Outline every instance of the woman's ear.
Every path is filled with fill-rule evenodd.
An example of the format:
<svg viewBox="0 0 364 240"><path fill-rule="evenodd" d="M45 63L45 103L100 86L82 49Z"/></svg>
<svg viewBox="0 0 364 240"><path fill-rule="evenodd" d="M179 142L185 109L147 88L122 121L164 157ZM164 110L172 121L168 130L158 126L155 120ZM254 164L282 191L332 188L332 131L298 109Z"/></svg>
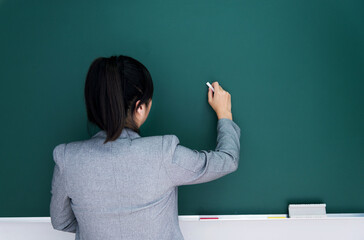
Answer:
<svg viewBox="0 0 364 240"><path fill-rule="evenodd" d="M140 102L140 100L138 100L135 104L135 111L137 112L138 111L137 107ZM139 105L139 107L140 107L140 106Z"/></svg>
<svg viewBox="0 0 364 240"><path fill-rule="evenodd" d="M135 116L138 120L143 119L146 112L146 108L145 104L141 104L137 109L137 107L140 102L140 101L139 99L136 103L135 110L134 114Z"/></svg>

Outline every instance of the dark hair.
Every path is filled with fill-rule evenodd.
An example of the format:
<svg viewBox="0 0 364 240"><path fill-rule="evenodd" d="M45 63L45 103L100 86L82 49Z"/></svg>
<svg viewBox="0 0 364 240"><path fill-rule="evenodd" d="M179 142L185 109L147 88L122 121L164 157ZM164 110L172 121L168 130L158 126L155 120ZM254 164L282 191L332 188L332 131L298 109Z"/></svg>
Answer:
<svg viewBox="0 0 364 240"><path fill-rule="evenodd" d="M120 135L124 127L130 128L139 133L139 129L133 120L134 110L144 103L148 106L153 94L153 83L150 73L144 65L131 57L119 55L121 56L112 56L108 58L102 57L95 59L92 63L88 71L86 79L84 93L88 119L91 123L95 124L102 130L106 131L107 136L105 142L116 140ZM135 103L140 100L138 107Z"/></svg>

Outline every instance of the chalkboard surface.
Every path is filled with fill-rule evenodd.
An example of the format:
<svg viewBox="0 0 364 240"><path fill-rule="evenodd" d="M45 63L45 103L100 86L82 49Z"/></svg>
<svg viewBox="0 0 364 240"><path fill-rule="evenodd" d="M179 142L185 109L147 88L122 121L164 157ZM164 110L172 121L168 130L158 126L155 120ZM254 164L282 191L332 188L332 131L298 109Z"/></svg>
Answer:
<svg viewBox="0 0 364 240"><path fill-rule="evenodd" d="M327 203L327 212L364 212L364 1L311 0L301 1L282 0L274 1L217 1L213 0L185 1L69 1L20 1L0 0L0 123L2 136L0 142L0 216L49 216L50 187L54 164L52 156L53 147L61 143L88 139L97 129L88 128L83 95L85 76L90 64L95 57L122 54L134 57L147 66L151 73L155 88L151 113L141 129L142 136L173 134L178 136L182 145L197 150L214 149L216 142L216 116L208 104L206 81L218 81L232 96L233 119L241 128L241 152L239 170L217 181L199 185L179 187L179 214L227 214L286 213L288 203Z"/></svg>

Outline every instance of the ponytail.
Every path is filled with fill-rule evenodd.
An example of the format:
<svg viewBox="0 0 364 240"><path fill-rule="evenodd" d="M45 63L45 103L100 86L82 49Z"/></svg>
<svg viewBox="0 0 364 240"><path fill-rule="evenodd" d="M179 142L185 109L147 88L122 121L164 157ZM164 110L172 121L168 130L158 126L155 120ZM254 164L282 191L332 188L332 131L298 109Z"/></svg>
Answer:
<svg viewBox="0 0 364 240"><path fill-rule="evenodd" d="M113 56L109 58L98 58L94 60L89 69L86 79L84 93L88 120L99 127L100 129L105 131L107 136L104 143L116 140L120 135L125 126L139 133L139 131L133 119L136 101L140 100L139 106L144 103L148 104L149 100L152 99L153 91L153 85L151 77L146 67L136 60L130 57L119 55L121 56Z"/></svg>

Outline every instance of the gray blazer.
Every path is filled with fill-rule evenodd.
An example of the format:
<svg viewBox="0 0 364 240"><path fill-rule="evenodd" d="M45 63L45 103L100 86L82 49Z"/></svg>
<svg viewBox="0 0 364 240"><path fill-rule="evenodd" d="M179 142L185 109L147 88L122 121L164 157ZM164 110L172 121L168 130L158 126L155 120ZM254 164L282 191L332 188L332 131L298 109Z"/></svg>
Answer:
<svg viewBox="0 0 364 240"><path fill-rule="evenodd" d="M230 119L220 119L217 123L217 145L215 151L203 151L192 150L179 144L179 139L174 135L142 137L137 133L125 127L117 140L103 144L106 135L105 131L100 131L89 140L61 144L56 146L53 152L53 156L55 163L52 182L50 210L51 222L54 228L58 230L76 233L76 240L83 240L146 239L161 240L184 239L178 225L177 186L207 182L221 177L236 170L238 166L240 147L240 127Z"/></svg>

